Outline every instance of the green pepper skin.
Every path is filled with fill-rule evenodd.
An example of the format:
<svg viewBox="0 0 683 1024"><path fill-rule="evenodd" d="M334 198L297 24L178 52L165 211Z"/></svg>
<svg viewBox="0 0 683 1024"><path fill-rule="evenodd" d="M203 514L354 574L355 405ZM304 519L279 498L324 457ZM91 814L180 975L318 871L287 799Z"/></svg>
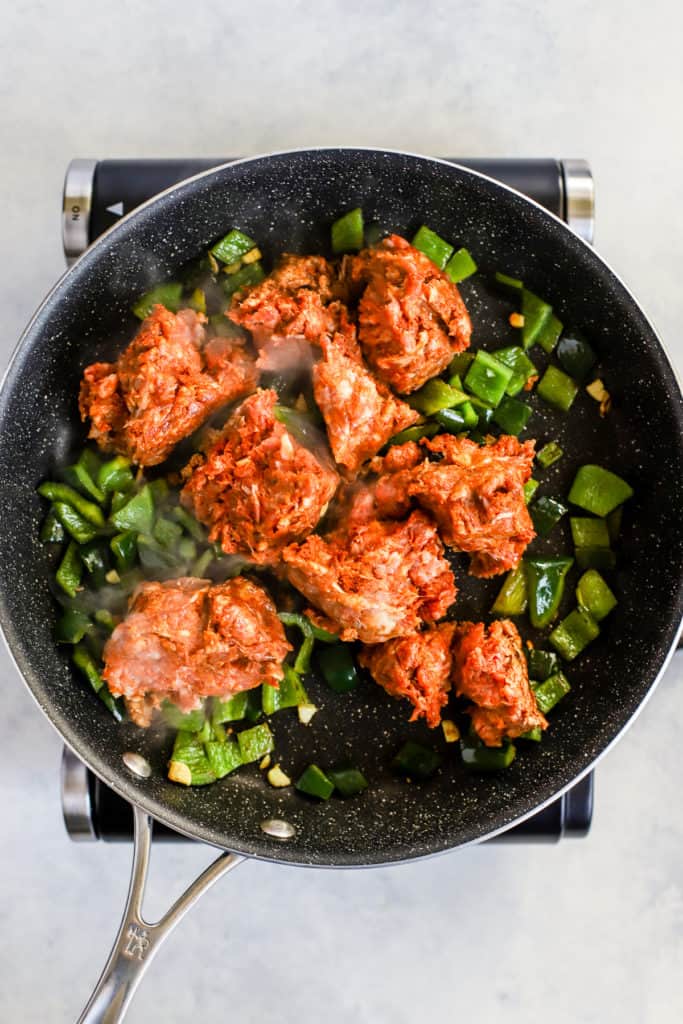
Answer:
<svg viewBox="0 0 683 1024"><path fill-rule="evenodd" d="M515 758L516 754L516 746L507 740L502 747L486 747L477 737L467 736L460 740L460 751L463 762L470 771L485 772L499 771L509 767Z"/></svg>
<svg viewBox="0 0 683 1024"><path fill-rule="evenodd" d="M430 437L438 433L439 428L438 424L430 423L419 424L409 427L390 438L388 442L389 446L397 444L402 444L411 441L418 441L425 437Z"/></svg>
<svg viewBox="0 0 683 1024"><path fill-rule="evenodd" d="M323 800L328 800L334 791L334 784L328 776L315 764L310 764L295 783L296 789L310 796Z"/></svg>
<svg viewBox="0 0 683 1024"><path fill-rule="evenodd" d="M570 502L600 517L605 517L625 501L632 496L634 492L627 482L612 472L594 464L588 464L580 467L573 482L569 495Z"/></svg>
<svg viewBox="0 0 683 1024"><path fill-rule="evenodd" d="M467 401L468 396L462 391L451 386L439 378L433 378L406 399L411 407L428 416L435 414L442 410L453 408Z"/></svg>
<svg viewBox="0 0 683 1024"><path fill-rule="evenodd" d="M610 536L607 523L603 519L588 517L570 517L570 524L573 542L576 547L610 547Z"/></svg>
<svg viewBox="0 0 683 1024"><path fill-rule="evenodd" d="M352 767L341 767L329 771L326 773L330 780L334 785L336 791L342 797L350 797L356 795L368 788L368 781L359 769Z"/></svg>
<svg viewBox="0 0 683 1024"><path fill-rule="evenodd" d="M72 539L67 547L56 573L56 581L63 591L70 597L74 598L80 586L83 572L83 567L77 543Z"/></svg>
<svg viewBox="0 0 683 1024"><path fill-rule="evenodd" d="M506 617L521 614L526 610L528 603L526 574L523 560L519 565L508 573L491 609L492 614Z"/></svg>
<svg viewBox="0 0 683 1024"><path fill-rule="evenodd" d="M78 513L80 517L95 527L102 528L105 522L103 513L99 506L88 500L67 484L49 481L42 484L38 489L39 494L54 503L66 504Z"/></svg>
<svg viewBox="0 0 683 1024"><path fill-rule="evenodd" d="M547 368L536 388L537 395L552 406L564 412L568 412L572 405L578 393L579 388L574 380L557 367L551 364Z"/></svg>
<svg viewBox="0 0 683 1024"><path fill-rule="evenodd" d="M394 772L405 777L426 780L434 774L442 763L442 757L438 751L424 746L409 739L401 748L392 760L392 768Z"/></svg>
<svg viewBox="0 0 683 1024"><path fill-rule="evenodd" d="M242 759L245 764L259 760L274 749L274 739L269 727L265 722L239 733L237 738Z"/></svg>
<svg viewBox="0 0 683 1024"><path fill-rule="evenodd" d="M205 724L206 716L204 706L185 713L170 701L164 701L161 708L163 718L168 725L179 731L195 733L199 732Z"/></svg>
<svg viewBox="0 0 683 1024"><path fill-rule="evenodd" d="M547 496L543 496L536 501L530 508L530 513L534 527L538 536L543 537L547 536L567 512L568 508L556 499Z"/></svg>
<svg viewBox="0 0 683 1024"><path fill-rule="evenodd" d="M470 429L466 418L460 408L449 408L440 410L435 413L434 417L440 427L455 435L466 432Z"/></svg>
<svg viewBox="0 0 683 1024"><path fill-rule="evenodd" d="M137 555L137 536L134 531L128 530L114 536L110 542L110 546L111 550L114 555L118 572L122 575L130 570L134 566Z"/></svg>
<svg viewBox="0 0 683 1024"><path fill-rule="evenodd" d="M480 349L476 354L464 380L466 388L488 405L495 407L500 403L513 376L513 370L499 361L495 356Z"/></svg>
<svg viewBox="0 0 683 1024"><path fill-rule="evenodd" d="M105 495L97 485L86 468L83 461L79 458L77 462L64 470L64 476L68 483L99 503L105 502Z"/></svg>
<svg viewBox="0 0 683 1024"><path fill-rule="evenodd" d="M551 643L566 661L571 661L581 653L589 643L596 639L600 631L599 627L589 612L579 607L573 611L554 629L549 638Z"/></svg>
<svg viewBox="0 0 683 1024"><path fill-rule="evenodd" d="M256 262L242 266L235 274L223 275L222 286L226 296L230 297L241 288L257 284L266 277L260 262Z"/></svg>
<svg viewBox="0 0 683 1024"><path fill-rule="evenodd" d="M536 461L544 468L548 468L562 458L564 453L562 448L556 442L552 441L547 444L536 453Z"/></svg>
<svg viewBox="0 0 683 1024"><path fill-rule="evenodd" d="M511 346L494 351L493 355L501 362L513 370L513 374L506 389L506 393L510 396L514 396L522 390L529 379L537 375L537 370L535 366L525 353L524 349L518 346Z"/></svg>
<svg viewBox="0 0 683 1024"><path fill-rule="evenodd" d="M116 491L126 491L133 487L134 481L130 459L119 455L103 464L98 471L97 480L98 488L107 495Z"/></svg>
<svg viewBox="0 0 683 1024"><path fill-rule="evenodd" d="M615 596L600 574L596 570L592 569L585 572L579 580L576 589L576 595L579 606L587 610L596 622L602 621L616 606L618 602Z"/></svg>
<svg viewBox="0 0 683 1024"><path fill-rule="evenodd" d="M521 312L525 322L522 327L522 341L523 347L526 351L535 343L545 323L552 315L552 308L549 304L527 289L523 287L522 292Z"/></svg>
<svg viewBox="0 0 683 1024"><path fill-rule="evenodd" d="M63 502L55 502L53 506L56 515L59 521L69 535L79 544L85 544L96 538L98 534L98 529L85 519L70 505Z"/></svg>
<svg viewBox="0 0 683 1024"><path fill-rule="evenodd" d="M176 312L181 308L182 298L182 284L175 282L167 282L156 286L148 292L144 293L131 307L133 314L141 320L146 319L152 312L156 305L161 305L172 312Z"/></svg>
<svg viewBox="0 0 683 1024"><path fill-rule="evenodd" d="M150 485L146 485L110 517L110 521L118 530L123 531L131 530L141 534L151 534L154 526L154 502Z"/></svg>
<svg viewBox="0 0 683 1024"><path fill-rule="evenodd" d="M88 616L77 609L68 608L64 613L57 623L55 630L55 638L58 643L76 644L80 642L86 634L92 632L93 628L93 624Z"/></svg>
<svg viewBox="0 0 683 1024"><path fill-rule="evenodd" d="M55 513L54 508L50 508L41 528L40 537L41 542L46 543L57 543L61 544L65 539L66 533Z"/></svg>
<svg viewBox="0 0 683 1024"><path fill-rule="evenodd" d="M308 697L305 689L296 670L286 664L284 668L284 676L277 687L265 683L261 688L262 692L262 707L264 714L270 715L280 710L297 706L308 703Z"/></svg>
<svg viewBox="0 0 683 1024"><path fill-rule="evenodd" d="M466 248L461 248L454 252L444 267L444 271L451 281L456 284L466 279L474 274L478 270L477 265L469 252Z"/></svg>
<svg viewBox="0 0 683 1024"><path fill-rule="evenodd" d="M203 743L196 734L184 731L179 731L176 736L172 753L171 761L184 763L191 771L191 785L196 786L208 785L216 781L217 776L213 771L205 751Z"/></svg>
<svg viewBox="0 0 683 1024"><path fill-rule="evenodd" d="M337 693L345 693L353 689L358 685L360 680L350 648L345 644L339 643L319 651L318 662L323 676L328 685Z"/></svg>
<svg viewBox="0 0 683 1024"><path fill-rule="evenodd" d="M571 377L581 383L586 380L591 370L597 361L596 355L589 343L580 333L574 332L573 334L565 335L560 341L557 347L556 356L562 367Z"/></svg>
<svg viewBox="0 0 683 1024"><path fill-rule="evenodd" d="M529 607L529 616L532 626L537 629L541 629L548 625L556 616L564 591L566 576L575 559L567 557L554 559L525 559Z"/></svg>
<svg viewBox="0 0 683 1024"><path fill-rule="evenodd" d="M454 251L454 247L425 225L421 225L412 240L412 245L426 256L443 271Z"/></svg>
<svg viewBox="0 0 683 1024"><path fill-rule="evenodd" d="M243 720L246 716L248 697L248 692L244 691L234 695L226 700L222 700L218 698L214 699L212 707L212 720L214 725L229 722Z"/></svg>
<svg viewBox="0 0 683 1024"><path fill-rule="evenodd" d="M107 555L107 548L101 541L95 540L81 547L80 554L83 563L91 578L92 585L97 589L105 585L106 581L106 575L110 568L110 564Z"/></svg>
<svg viewBox="0 0 683 1024"><path fill-rule="evenodd" d="M537 681L542 682L559 670L559 662L557 654L554 652L536 648L532 648L527 654L529 674L530 678Z"/></svg>
<svg viewBox="0 0 683 1024"><path fill-rule="evenodd" d="M602 547L577 547L575 550L575 556L578 568L584 570L594 569L603 572L614 570L616 566L616 555L610 548Z"/></svg>
<svg viewBox="0 0 683 1024"><path fill-rule="evenodd" d="M557 343L563 330L563 325L555 315L551 312L549 316L542 325L536 337L536 342L547 354L551 354Z"/></svg>
<svg viewBox="0 0 683 1024"><path fill-rule="evenodd" d="M558 671L541 683L533 687L538 709L545 715L570 691L570 684L562 672Z"/></svg>
<svg viewBox="0 0 683 1024"><path fill-rule="evenodd" d="M504 396L493 415L493 420L506 434L516 436L524 430L532 412L531 407L515 398Z"/></svg>
<svg viewBox="0 0 683 1024"><path fill-rule="evenodd" d="M205 753L211 770L217 779L221 779L240 767L243 763L238 742L234 740L220 742L208 740L204 744Z"/></svg>
<svg viewBox="0 0 683 1024"><path fill-rule="evenodd" d="M361 208L355 208L333 222L331 229L331 244L333 253L338 254L349 252L356 252L363 247L364 235L364 220Z"/></svg>
<svg viewBox="0 0 683 1024"><path fill-rule="evenodd" d="M236 229L232 229L226 236L213 245L210 251L217 259L227 265L237 262L243 256L256 247L256 242L246 234Z"/></svg>

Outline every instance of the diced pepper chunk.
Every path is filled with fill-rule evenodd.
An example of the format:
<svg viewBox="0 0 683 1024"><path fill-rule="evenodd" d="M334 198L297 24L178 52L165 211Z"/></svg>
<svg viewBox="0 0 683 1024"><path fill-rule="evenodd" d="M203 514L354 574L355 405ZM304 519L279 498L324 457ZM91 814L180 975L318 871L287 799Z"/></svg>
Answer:
<svg viewBox="0 0 683 1024"><path fill-rule="evenodd" d="M339 643L319 651L318 661L323 676L328 685L338 693L345 693L356 687L360 681L351 650L348 644Z"/></svg>
<svg viewBox="0 0 683 1024"><path fill-rule="evenodd" d="M235 740L220 742L210 740L204 743L205 751L211 770L218 780L223 778L243 764L239 743Z"/></svg>
<svg viewBox="0 0 683 1024"><path fill-rule="evenodd" d="M453 283L458 283L473 275L477 270L477 265L468 250L464 248L459 248L449 259L444 268L446 274Z"/></svg>
<svg viewBox="0 0 683 1024"><path fill-rule="evenodd" d="M83 568L78 547L75 541L71 540L64 554L56 573L56 580L61 589L70 597L75 597L81 583Z"/></svg>
<svg viewBox="0 0 683 1024"><path fill-rule="evenodd" d="M549 638L551 643L565 660L570 661L577 657L585 648L588 644L598 637L600 631L599 627L589 612L581 608L576 608L554 629Z"/></svg>
<svg viewBox="0 0 683 1024"><path fill-rule="evenodd" d="M55 630L55 638L58 643L78 644L86 634L92 632L93 628L93 624L89 617L84 613L77 609L70 608L65 610L62 616L58 621Z"/></svg>
<svg viewBox="0 0 683 1024"><path fill-rule="evenodd" d="M556 356L562 367L572 378L581 383L586 379L597 360L595 353L584 337L577 332L562 338L557 347Z"/></svg>
<svg viewBox="0 0 683 1024"><path fill-rule="evenodd" d="M368 785L367 780L361 771L353 767L343 767L331 770L326 773L339 795L343 797L349 797L357 794L367 789Z"/></svg>
<svg viewBox="0 0 683 1024"><path fill-rule="evenodd" d="M604 519L584 517L570 517L570 523L573 541L576 548L587 547L610 547L610 537L608 527Z"/></svg>
<svg viewBox="0 0 683 1024"><path fill-rule="evenodd" d="M536 461L544 468L548 468L562 458L564 453L562 448L556 442L552 441L547 444L536 453Z"/></svg>
<svg viewBox="0 0 683 1024"><path fill-rule="evenodd" d="M526 576L523 561L518 566L508 573L491 609L492 614L507 617L521 614L526 610L528 602Z"/></svg>
<svg viewBox="0 0 683 1024"><path fill-rule="evenodd" d="M426 747L409 739L401 748L395 756L392 762L392 768L398 774L411 778L425 780L431 777L441 765L442 757L435 749Z"/></svg>
<svg viewBox="0 0 683 1024"><path fill-rule="evenodd" d="M506 389L506 393L511 396L518 394L525 386L530 379L538 374L535 366L525 353L524 349L518 346L510 346L505 348L497 350L493 353L498 360L513 370L513 374Z"/></svg>
<svg viewBox="0 0 683 1024"><path fill-rule="evenodd" d="M506 434L517 436L526 426L532 412L530 406L512 397L504 396L493 415L493 419Z"/></svg>
<svg viewBox="0 0 683 1024"><path fill-rule="evenodd" d="M246 716L248 697L248 692L244 691L234 695L226 700L222 700L218 698L214 699L212 709L212 720L215 724L243 720Z"/></svg>
<svg viewBox="0 0 683 1024"><path fill-rule="evenodd" d="M264 714L270 715L280 710L297 706L308 703L306 691L297 672L289 665L284 665L285 674L277 688L268 684L262 685L262 706Z"/></svg>
<svg viewBox="0 0 683 1024"><path fill-rule="evenodd" d="M509 767L515 758L516 754L516 746L508 740L500 747L487 747L477 737L467 736L460 740L460 751L463 762L469 770L485 772L498 771Z"/></svg>
<svg viewBox="0 0 683 1024"><path fill-rule="evenodd" d="M426 415L432 415L441 410L458 406L467 401L468 397L464 392L451 386L439 378L433 378L422 387L407 398L408 403L414 408Z"/></svg>
<svg viewBox="0 0 683 1024"><path fill-rule="evenodd" d="M561 321L551 312L542 325L536 337L535 342L548 354L552 353L562 333L563 325Z"/></svg>
<svg viewBox="0 0 683 1024"><path fill-rule="evenodd" d="M558 656L555 652L544 650L537 648L532 648L528 653L527 658L530 678L540 682L544 681L559 670Z"/></svg>
<svg viewBox="0 0 683 1024"><path fill-rule="evenodd" d="M141 534L151 534L154 526L154 501L149 485L145 486L110 517L112 523L118 530L125 531L131 530Z"/></svg>
<svg viewBox="0 0 683 1024"><path fill-rule="evenodd" d="M327 800L332 794L334 790L334 784L328 776L315 764L311 764L304 771L295 784L296 789L313 797L323 800Z"/></svg>
<svg viewBox="0 0 683 1024"><path fill-rule="evenodd" d="M577 547L575 550L575 556L578 568L582 570L595 569L602 572L613 570L616 566L616 555L610 548L602 547Z"/></svg>
<svg viewBox="0 0 683 1024"><path fill-rule="evenodd" d="M163 718L167 724L177 730L195 733L199 732L203 727L206 721L205 709L202 707L184 713L175 705L169 701L165 701L161 709Z"/></svg>
<svg viewBox="0 0 683 1024"><path fill-rule="evenodd" d="M615 596L600 574L596 570L592 569L585 572L578 581L576 592L578 605L588 611L596 622L602 621L616 606L618 602Z"/></svg>
<svg viewBox="0 0 683 1024"><path fill-rule="evenodd" d="M571 407L579 389L575 381L561 370L553 365L549 365L537 386L537 393L545 402L566 413Z"/></svg>
<svg viewBox="0 0 683 1024"><path fill-rule="evenodd" d="M574 558L555 558L551 559L525 559L529 605L529 617L533 628L541 629L548 625L556 616L564 591L566 575L573 564Z"/></svg>
<svg viewBox="0 0 683 1024"><path fill-rule="evenodd" d="M617 475L597 465L588 464L583 466L578 470L569 494L570 502L600 517L604 517L633 495L633 491L629 484Z"/></svg>
<svg viewBox="0 0 683 1024"><path fill-rule="evenodd" d="M566 506L556 499L547 496L543 496L536 501L530 508L530 513L536 532L539 536L544 537L548 535L568 510Z"/></svg>
<svg viewBox="0 0 683 1024"><path fill-rule="evenodd" d="M525 350L530 348L536 341L543 326L552 314L552 306L527 289L523 287L522 294L521 312L524 319L522 330L522 343Z"/></svg>
<svg viewBox="0 0 683 1024"><path fill-rule="evenodd" d="M274 738L267 723L262 723L239 733L237 738L242 759L245 764L259 760L274 749Z"/></svg>
<svg viewBox="0 0 683 1024"><path fill-rule="evenodd" d="M425 225L422 225L415 234L412 240L412 245L426 256L441 269L443 270L454 251L454 247Z"/></svg>
<svg viewBox="0 0 683 1024"><path fill-rule="evenodd" d="M498 361L492 354L479 349L466 375L464 383L467 389L483 401L494 407L499 404L513 375L514 370Z"/></svg>
<svg viewBox="0 0 683 1024"><path fill-rule="evenodd" d="M564 674L558 671L542 682L533 688L536 699L537 705L542 714L547 714L570 690L570 685Z"/></svg>
<svg viewBox="0 0 683 1024"><path fill-rule="evenodd" d="M161 305L172 312L176 312L181 308L182 298L182 284L175 282L161 283L144 294L132 305L132 313L142 321L152 313L154 306Z"/></svg>
<svg viewBox="0 0 683 1024"><path fill-rule="evenodd" d="M336 254L358 251L363 247L364 237L364 221L361 207L352 210L333 222L331 229L331 239L332 251Z"/></svg>
<svg viewBox="0 0 683 1024"><path fill-rule="evenodd" d="M190 774L185 784L196 786L211 784L216 780L216 775L212 769L204 748L204 744L196 734L184 731L179 731L176 736L169 768L169 777L174 781L185 781L180 773L171 771L173 764L182 764L188 769Z"/></svg>
<svg viewBox="0 0 683 1024"><path fill-rule="evenodd" d="M245 234L237 229L233 229L223 238L218 242L214 244L210 251L214 257L227 265L240 261L243 256L256 247L255 241Z"/></svg>

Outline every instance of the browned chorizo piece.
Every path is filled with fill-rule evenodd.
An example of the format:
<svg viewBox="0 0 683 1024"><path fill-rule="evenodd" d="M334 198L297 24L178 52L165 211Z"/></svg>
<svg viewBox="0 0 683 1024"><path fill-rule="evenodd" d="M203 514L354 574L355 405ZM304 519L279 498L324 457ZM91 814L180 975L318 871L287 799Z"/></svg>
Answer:
<svg viewBox="0 0 683 1024"><path fill-rule="evenodd" d="M253 390L258 380L258 372L254 360L245 349L243 342L235 338L214 338L206 340L203 316L189 309L174 313L157 304L134 338L115 364L96 363L87 367L81 384L79 404L82 420L90 420L90 435L104 451L115 451L128 456L138 465L147 466L162 463L178 442L198 429L214 411Z"/></svg>
<svg viewBox="0 0 683 1024"><path fill-rule="evenodd" d="M338 485L338 475L329 463L302 445L275 416L277 396L273 390L257 390L235 410L221 433L211 443L206 453L195 455L183 472L186 481L180 499L209 530L210 540L219 542L226 553L240 554L260 564L276 564L284 547L307 536L318 523Z"/></svg>
<svg viewBox="0 0 683 1024"><path fill-rule="evenodd" d="M343 266L343 277L352 291L362 289L358 307L359 339L365 358L379 377L399 393L410 393L446 368L453 356L470 346L471 321L457 287L433 262L398 235L391 235L377 245L345 260Z"/></svg>
<svg viewBox="0 0 683 1024"><path fill-rule="evenodd" d="M414 470L407 488L418 504L433 515L439 527L442 539L447 545L471 554L470 572L475 576L491 577L517 566L526 547L536 534L525 503L523 485L530 478L534 454L534 442L521 443L514 437L503 436L491 444L480 446L470 440L450 435L440 435L423 443L429 450L442 456L439 462L425 461Z"/></svg>
<svg viewBox="0 0 683 1024"><path fill-rule="evenodd" d="M202 698L210 696L226 697L266 682L277 685L283 674L282 663L290 647L270 596L263 588L242 577L237 577L216 586L205 580L182 578L164 582L144 582L136 590L127 616L115 629L105 645L103 675L113 695L124 697L131 718L139 725L148 726L154 709L167 698L185 712L197 707Z"/></svg>
<svg viewBox="0 0 683 1024"><path fill-rule="evenodd" d="M424 513L416 511L403 523L375 521L336 531L327 537L312 535L302 544L289 546L283 553L287 578L313 605L328 617L331 629L345 640L359 639L368 644L378 643L416 631L425 623L431 623L441 618L456 598L455 581L434 524Z"/></svg>
<svg viewBox="0 0 683 1024"><path fill-rule="evenodd" d="M452 659L451 652L451 643L455 628L455 623L443 623L417 633L393 639L381 644L363 647L359 657L360 664L367 668L375 681L394 697L407 699L415 706L410 721L424 717L429 727L434 728L440 723L442 708L446 705L451 684Z"/></svg>
<svg viewBox="0 0 683 1024"><path fill-rule="evenodd" d="M474 706L469 709L476 733L487 746L500 746L505 738L513 739L534 728L546 729L546 719L537 707L535 697L529 685L527 664L519 634L514 624L508 620L494 621L488 629L483 623L459 623L453 646L453 680L456 693L472 700Z"/></svg>

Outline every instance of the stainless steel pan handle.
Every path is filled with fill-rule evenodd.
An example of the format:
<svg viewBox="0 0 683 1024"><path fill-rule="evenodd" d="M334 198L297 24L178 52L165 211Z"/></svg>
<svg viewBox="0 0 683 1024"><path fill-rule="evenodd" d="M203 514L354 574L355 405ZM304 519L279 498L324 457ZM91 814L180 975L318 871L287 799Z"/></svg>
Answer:
<svg viewBox="0 0 683 1024"><path fill-rule="evenodd" d="M123 1019L129 1004L146 970L162 943L182 918L205 892L222 876L240 864L246 858L224 852L190 885L160 920L151 924L142 917L142 907L149 866L152 835L152 819L139 808L134 807L134 849L130 884L123 916L111 953L96 987L79 1019L79 1024L115 1024Z"/></svg>

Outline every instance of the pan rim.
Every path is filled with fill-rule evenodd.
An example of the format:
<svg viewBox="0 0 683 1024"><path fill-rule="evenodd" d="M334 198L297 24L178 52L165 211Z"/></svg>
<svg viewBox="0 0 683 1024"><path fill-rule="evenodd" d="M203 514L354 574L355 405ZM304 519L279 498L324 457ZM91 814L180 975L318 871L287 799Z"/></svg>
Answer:
<svg viewBox="0 0 683 1024"><path fill-rule="evenodd" d="M325 146L281 151L240 158L203 171L170 187L134 209L95 240L75 262L62 274L35 311L14 349L0 383L0 415L6 398L6 389L16 363L44 310L64 287L71 274L95 257L98 247L133 219L163 199L199 180L206 179L229 168L276 158L313 154L366 153L375 156L401 156L456 171L467 177L481 179L496 189L511 193L559 226L590 253L590 257L603 266L622 289L649 329L658 345L671 378L676 382L680 398L681 387L676 370L656 329L638 301L605 259L558 217L522 193L479 172L445 160L399 150L370 147L333 147ZM588 773L622 737L650 698L665 672L674 653L681 624L669 626L670 640L668 651L655 677L619 730L591 761L568 782L518 817L493 830L486 831L468 841L406 856L388 857L380 861L361 861L351 856L346 863L316 854L306 861L287 856L287 845L281 846L282 856L253 852L248 843L225 846L206 838L201 829L190 830L180 827L172 814L155 798L136 795L135 803L158 820L186 836L254 859L300 866L338 868L384 866L415 861L479 843L502 833L530 817L554 801ZM20 677L38 706L64 741L97 776L127 801L133 802L127 789L132 783L122 777L122 771L109 773L107 764L101 771L80 753L74 731L56 724L53 707L41 700L22 670L8 639L3 606L0 616L0 632ZM679 585L679 604L683 587L682 579Z"/></svg>

